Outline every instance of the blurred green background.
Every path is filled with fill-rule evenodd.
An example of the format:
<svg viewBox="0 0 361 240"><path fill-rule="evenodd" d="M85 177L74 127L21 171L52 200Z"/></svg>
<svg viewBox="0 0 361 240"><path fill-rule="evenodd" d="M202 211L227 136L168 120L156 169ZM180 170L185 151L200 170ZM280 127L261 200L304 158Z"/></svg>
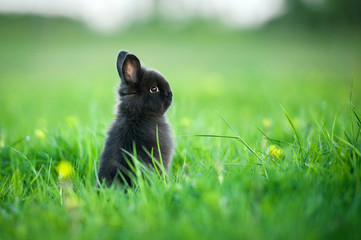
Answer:
<svg viewBox="0 0 361 240"><path fill-rule="evenodd" d="M180 30L171 30L158 20L136 25L123 32L110 35L103 35L87 30L83 25L64 19L53 19L33 17L2 16L0 22L2 31L1 44L1 87L0 102L2 110L1 119L2 126L9 131L14 130L13 140L30 132L41 125L47 123L53 126L62 121L68 116L76 115L85 125L94 122L110 122L116 97L115 90L119 82L115 66L116 57L119 50L127 50L137 55L144 65L158 70L168 79L175 94L174 104L170 111L170 118L175 122L185 117L201 122L205 114L215 120L192 129L192 132L209 132L219 119L215 111L218 111L237 126L249 129L250 124L259 124L259 118L272 117L280 114L280 105L293 110L296 115L308 112L311 108L316 111L325 111L332 116L347 109L352 90L354 104L359 105L361 48L360 43L361 32L354 28L340 28L336 29L271 26L255 30L230 30L219 24L197 21Z"/></svg>
<svg viewBox="0 0 361 240"><path fill-rule="evenodd" d="M250 238L263 239L310 239L335 238L359 239L361 235L359 228L361 208L360 167L360 121L357 114L361 106L361 37L360 2L355 0L303 1L284 1L284 12L261 26L244 28L227 25L218 19L195 16L181 20L169 19L157 14L112 31L97 31L82 22L66 18L3 13L0 18L0 235L2 239L46 238L50 236L74 239L108 237L170 239ZM174 94L174 101L167 115L173 127L176 144L175 154L167 185L151 174L149 187L138 186L126 193L113 189L95 191L95 173L106 132L114 116L114 106L117 100L116 91L119 81L115 65L117 55L120 50L126 50L135 54L145 66L160 71L169 82ZM62 194L56 166L62 160L68 161L74 168L73 183L75 203ZM191 137L183 136L198 134L235 135L218 114L223 117L260 157L261 162L242 144L232 139ZM274 143L282 153L278 156L269 151ZM265 134L276 141L267 141Z"/></svg>

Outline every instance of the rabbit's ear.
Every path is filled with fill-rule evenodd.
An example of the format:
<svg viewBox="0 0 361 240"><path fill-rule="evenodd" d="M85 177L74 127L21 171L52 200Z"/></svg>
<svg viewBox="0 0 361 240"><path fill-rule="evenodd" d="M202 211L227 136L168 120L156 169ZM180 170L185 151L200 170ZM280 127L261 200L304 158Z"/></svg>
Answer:
<svg viewBox="0 0 361 240"><path fill-rule="evenodd" d="M141 67L139 59L136 56L125 51L121 51L118 56L117 63L117 67L118 73L124 83L128 84L137 82L137 79L138 73Z"/></svg>

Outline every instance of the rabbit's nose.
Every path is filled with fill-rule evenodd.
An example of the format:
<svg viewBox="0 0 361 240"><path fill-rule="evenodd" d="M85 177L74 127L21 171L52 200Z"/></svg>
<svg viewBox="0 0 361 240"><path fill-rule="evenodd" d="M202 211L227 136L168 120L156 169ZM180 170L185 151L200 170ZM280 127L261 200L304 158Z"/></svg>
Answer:
<svg viewBox="0 0 361 240"><path fill-rule="evenodd" d="M172 97L173 95L171 91L167 93L166 96L168 97Z"/></svg>

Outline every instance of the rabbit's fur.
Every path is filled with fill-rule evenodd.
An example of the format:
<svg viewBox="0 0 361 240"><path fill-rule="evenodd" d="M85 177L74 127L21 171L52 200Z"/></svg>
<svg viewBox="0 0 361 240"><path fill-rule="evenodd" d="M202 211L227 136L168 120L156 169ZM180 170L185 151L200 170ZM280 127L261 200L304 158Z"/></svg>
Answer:
<svg viewBox="0 0 361 240"><path fill-rule="evenodd" d="M123 175L128 184L131 184L129 174L133 174L127 162L133 163L128 153L134 154L133 150L135 145L137 158L146 165L152 167L153 163L149 153L153 153L153 155L159 162L159 154L156 133L157 128L163 166L167 171L171 162L173 153L173 139L170 125L167 121L165 113L171 104L172 100L172 92L168 83L161 74L153 70L148 70L141 65L139 60L136 56L125 51L121 51L118 56L117 63L117 68L121 81L119 90L120 102L117 108L116 116L109 130L101 156L99 165L98 178L101 184L104 180L108 186L112 184L114 180L124 183L119 173Z"/></svg>

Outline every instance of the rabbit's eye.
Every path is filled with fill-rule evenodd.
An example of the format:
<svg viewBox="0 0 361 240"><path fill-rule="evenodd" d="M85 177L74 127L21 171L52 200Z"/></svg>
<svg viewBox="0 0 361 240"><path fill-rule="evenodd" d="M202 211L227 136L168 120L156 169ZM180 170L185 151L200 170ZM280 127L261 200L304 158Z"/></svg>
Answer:
<svg viewBox="0 0 361 240"><path fill-rule="evenodd" d="M159 88L156 86L154 86L150 88L150 92L153 93L159 92Z"/></svg>

